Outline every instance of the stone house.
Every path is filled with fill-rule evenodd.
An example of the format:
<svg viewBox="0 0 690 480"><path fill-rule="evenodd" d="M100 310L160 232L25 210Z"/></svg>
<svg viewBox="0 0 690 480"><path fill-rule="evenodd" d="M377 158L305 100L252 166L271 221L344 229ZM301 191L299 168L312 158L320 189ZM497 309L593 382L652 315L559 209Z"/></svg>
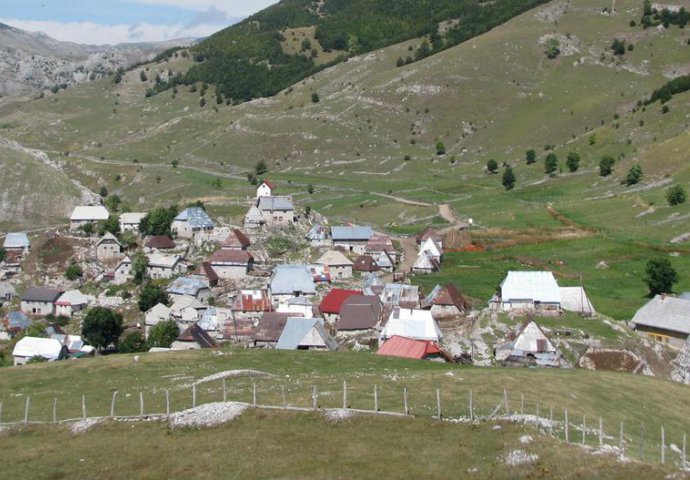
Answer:
<svg viewBox="0 0 690 480"><path fill-rule="evenodd" d="M152 253L148 255L147 275L153 279L170 278L179 273L181 273L181 258L176 255L168 255L157 253Z"/></svg>
<svg viewBox="0 0 690 480"><path fill-rule="evenodd" d="M21 295L21 311L29 315L43 316L55 313L55 303L62 294L62 292L55 289L40 287L30 287Z"/></svg>
<svg viewBox="0 0 690 480"><path fill-rule="evenodd" d="M247 250L219 250L209 257L208 262L213 270L220 279L241 279L246 277L253 267L253 257Z"/></svg>
<svg viewBox="0 0 690 480"><path fill-rule="evenodd" d="M75 207L70 216L70 230L74 231L87 224L95 224L101 221L106 221L109 217L109 212L104 206L99 205L97 206L79 206Z"/></svg>
<svg viewBox="0 0 690 480"><path fill-rule="evenodd" d="M328 268L328 271L332 280L351 279L353 275L353 262L340 252L336 250L329 250L322 255L317 261L316 263L324 266Z"/></svg>
<svg viewBox="0 0 690 480"><path fill-rule="evenodd" d="M215 226L213 221L206 212L206 211L199 207L189 207L176 216L172 223L171 230L180 238L192 239L199 234L208 234L212 233Z"/></svg>
<svg viewBox="0 0 690 480"><path fill-rule="evenodd" d="M261 197L258 199L257 206L263 218L263 221L267 226L277 228L290 226L294 221L294 206L288 197L274 197Z"/></svg>
<svg viewBox="0 0 690 480"><path fill-rule="evenodd" d="M119 257L122 247L116 236L109 232L107 232L97 241L96 250L97 258L100 262L107 263L111 262Z"/></svg>

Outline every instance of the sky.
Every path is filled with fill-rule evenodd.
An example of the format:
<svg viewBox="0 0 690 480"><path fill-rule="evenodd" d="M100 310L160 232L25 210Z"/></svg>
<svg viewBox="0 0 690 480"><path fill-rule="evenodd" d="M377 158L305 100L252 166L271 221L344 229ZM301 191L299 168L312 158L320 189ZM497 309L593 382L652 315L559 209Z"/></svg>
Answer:
<svg viewBox="0 0 690 480"><path fill-rule="evenodd" d="M207 36L264 8L278 0L0 0L0 22L27 31L40 31L58 40L94 45L158 41L180 38Z"/></svg>

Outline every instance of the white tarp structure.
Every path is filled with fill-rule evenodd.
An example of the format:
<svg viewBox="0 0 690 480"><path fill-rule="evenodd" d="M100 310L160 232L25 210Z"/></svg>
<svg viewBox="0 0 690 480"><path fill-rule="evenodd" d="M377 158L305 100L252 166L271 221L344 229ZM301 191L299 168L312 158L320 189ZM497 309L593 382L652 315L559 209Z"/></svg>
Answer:
<svg viewBox="0 0 690 480"><path fill-rule="evenodd" d="M396 335L419 340L429 340L435 342L439 342L442 338L442 333L437 323L429 310L405 309L396 307L393 310L381 332L379 340L380 343Z"/></svg>
<svg viewBox="0 0 690 480"><path fill-rule="evenodd" d="M575 312L587 315L594 315L596 312L587 295L583 287L577 286L575 287L559 287L561 298L561 307L563 310Z"/></svg>
<svg viewBox="0 0 690 480"><path fill-rule="evenodd" d="M539 307L555 309L561 309L561 295L559 287L551 271L509 271L501 286L501 305L503 310L522 309Z"/></svg>
<svg viewBox="0 0 690 480"><path fill-rule="evenodd" d="M12 354L14 358L14 365L22 365L26 363L31 359L35 357L40 357L44 358L48 361L55 361L65 358L67 349L59 340L50 338L25 337L20 340L16 344Z"/></svg>

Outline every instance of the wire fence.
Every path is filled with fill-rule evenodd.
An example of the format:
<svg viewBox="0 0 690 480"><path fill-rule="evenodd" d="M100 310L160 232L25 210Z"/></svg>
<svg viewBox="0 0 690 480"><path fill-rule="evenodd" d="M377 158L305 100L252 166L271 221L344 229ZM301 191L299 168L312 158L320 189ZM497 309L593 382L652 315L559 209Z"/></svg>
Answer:
<svg viewBox="0 0 690 480"><path fill-rule="evenodd" d="M410 416L462 423L478 423L490 421L507 421L528 424L557 440L630 459L672 465L684 470L690 468L686 453L687 434L680 427L621 420L612 422L599 415L589 415L508 391L461 391L440 388L410 389L406 385L374 384L332 380L310 383L301 381L278 382L271 378L246 376L220 379L163 389L132 391L116 391L53 396L43 393L35 395L12 394L0 399L0 427L43 424L56 424L93 419L129 419L163 417L209 403L232 401L263 409L303 411L321 411L329 409L344 409L364 414L406 417Z"/></svg>

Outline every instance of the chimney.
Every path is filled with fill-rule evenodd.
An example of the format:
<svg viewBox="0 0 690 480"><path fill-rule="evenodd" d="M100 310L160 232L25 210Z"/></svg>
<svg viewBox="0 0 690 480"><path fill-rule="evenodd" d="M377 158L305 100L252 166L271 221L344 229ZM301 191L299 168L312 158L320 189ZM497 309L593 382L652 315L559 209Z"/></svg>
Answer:
<svg viewBox="0 0 690 480"><path fill-rule="evenodd" d="M662 293L661 296L661 300L663 301L667 298L667 294L666 293Z"/></svg>

